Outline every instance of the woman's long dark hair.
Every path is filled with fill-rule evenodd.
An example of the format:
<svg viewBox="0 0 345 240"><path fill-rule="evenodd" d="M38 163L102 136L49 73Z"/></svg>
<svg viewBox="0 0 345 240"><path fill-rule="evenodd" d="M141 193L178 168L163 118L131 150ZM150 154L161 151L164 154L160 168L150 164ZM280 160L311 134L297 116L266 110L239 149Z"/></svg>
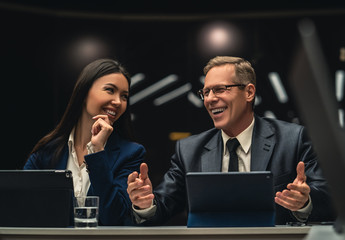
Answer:
<svg viewBox="0 0 345 240"><path fill-rule="evenodd" d="M110 59L99 59L87 65L82 71L76 83L67 107L60 121L54 130L53 130L41 139L40 139L31 152L30 155L41 149L49 143L52 143L55 150L50 166L54 167L58 160L61 156L63 149L67 142L70 134L72 130L76 125L81 116L83 107L89 91L94 82L98 79L106 75L114 73L122 73L126 78L130 87L130 78L128 73L122 65L117 61ZM129 140L133 140L133 133L130 119L129 104L129 98L127 104L127 109L114 125L115 131L119 133L123 137Z"/></svg>

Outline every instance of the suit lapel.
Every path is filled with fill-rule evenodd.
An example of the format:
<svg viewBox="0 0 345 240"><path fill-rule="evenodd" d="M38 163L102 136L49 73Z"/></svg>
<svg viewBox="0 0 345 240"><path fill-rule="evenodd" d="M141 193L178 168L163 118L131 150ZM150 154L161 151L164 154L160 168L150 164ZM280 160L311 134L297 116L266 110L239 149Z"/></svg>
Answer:
<svg viewBox="0 0 345 240"><path fill-rule="evenodd" d="M255 116L255 123L252 140L251 161L251 171L266 171L275 145L274 132L270 124L263 119Z"/></svg>
<svg viewBox="0 0 345 240"><path fill-rule="evenodd" d="M204 151L201 156L201 171L204 172L219 172L221 171L222 161L222 155L223 147L221 135L221 131L217 131L217 133L206 143L204 147Z"/></svg>

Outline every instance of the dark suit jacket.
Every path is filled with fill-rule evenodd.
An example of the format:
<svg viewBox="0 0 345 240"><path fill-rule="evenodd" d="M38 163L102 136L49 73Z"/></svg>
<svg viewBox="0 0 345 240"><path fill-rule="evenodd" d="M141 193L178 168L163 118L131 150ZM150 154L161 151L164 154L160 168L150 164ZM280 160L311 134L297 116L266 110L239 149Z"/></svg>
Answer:
<svg viewBox="0 0 345 240"><path fill-rule="evenodd" d="M88 166L90 180L91 184L87 195L100 196L99 215L99 225L126 225L130 223L131 202L128 196L127 189L127 181L128 175L134 171L139 171L139 168L144 158L145 150L143 146L136 143L127 141L115 133L112 133L108 140L104 150L96 153L85 156L85 160ZM50 160L54 152L54 144L49 144L46 147L31 155L23 169L51 169ZM67 142L63 152L62 157L54 169L66 169L69 152Z"/></svg>
<svg viewBox="0 0 345 240"><path fill-rule="evenodd" d="M296 177L296 167L299 161L305 162L305 170L307 178L307 182L311 189L310 195L312 200L313 208L309 221L325 221L334 219L334 214L332 209L325 179L323 178L314 152L311 143L307 138L304 127L294 124L271 119L262 118L255 116L255 123L253 133L251 149L251 171L272 171L274 178L274 185L275 191L280 191L286 188L287 184L292 182ZM154 191L157 208L156 215L145 224L154 224L161 223L167 220L175 214L185 209L186 205L186 191L185 176L187 172L221 172L223 145L220 129L212 129L200 134L181 140L176 143L176 151L171 160L171 167L165 175L163 181ZM290 221L296 221L290 211L276 204L276 224L284 224Z"/></svg>

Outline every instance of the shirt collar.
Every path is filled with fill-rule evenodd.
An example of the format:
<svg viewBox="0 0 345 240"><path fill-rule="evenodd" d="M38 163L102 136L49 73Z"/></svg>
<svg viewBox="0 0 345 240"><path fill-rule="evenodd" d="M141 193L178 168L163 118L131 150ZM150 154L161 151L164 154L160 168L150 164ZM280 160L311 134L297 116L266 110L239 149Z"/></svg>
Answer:
<svg viewBox="0 0 345 240"><path fill-rule="evenodd" d="M240 144L240 145L245 153L247 154L251 146L253 130L255 119L254 117L250 125L242 132L238 135L236 137ZM224 156L227 152L228 151L226 145L227 141L233 137L228 136L223 130L221 130L223 142L223 147L224 151L223 154Z"/></svg>
<svg viewBox="0 0 345 240"><path fill-rule="evenodd" d="M74 136L75 128L73 128L69 136L68 142L69 152L73 152L72 151L74 147Z"/></svg>

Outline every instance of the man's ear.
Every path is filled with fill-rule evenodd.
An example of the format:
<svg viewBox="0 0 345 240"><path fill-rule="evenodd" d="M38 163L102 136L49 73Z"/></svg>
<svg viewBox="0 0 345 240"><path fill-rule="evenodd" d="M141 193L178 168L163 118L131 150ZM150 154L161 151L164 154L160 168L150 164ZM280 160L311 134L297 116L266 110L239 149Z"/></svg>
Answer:
<svg viewBox="0 0 345 240"><path fill-rule="evenodd" d="M246 93L247 101L250 102L254 101L256 90L255 86L253 85L255 84L249 83L246 87L245 89Z"/></svg>

